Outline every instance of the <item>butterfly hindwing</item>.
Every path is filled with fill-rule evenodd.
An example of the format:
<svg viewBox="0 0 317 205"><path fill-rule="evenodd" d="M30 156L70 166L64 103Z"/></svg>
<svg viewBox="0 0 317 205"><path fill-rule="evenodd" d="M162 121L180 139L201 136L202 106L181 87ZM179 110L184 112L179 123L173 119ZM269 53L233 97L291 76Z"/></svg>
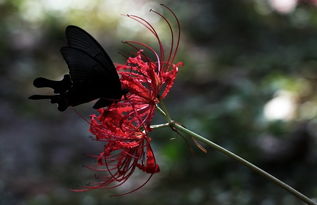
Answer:
<svg viewBox="0 0 317 205"><path fill-rule="evenodd" d="M70 76L67 74L68 75L64 75L64 77L61 81L57 81L51 80L41 77L37 78L33 81L33 85L38 88L47 87L49 87L53 89L54 91L54 93L63 93L70 89L72 83L71 80Z"/></svg>

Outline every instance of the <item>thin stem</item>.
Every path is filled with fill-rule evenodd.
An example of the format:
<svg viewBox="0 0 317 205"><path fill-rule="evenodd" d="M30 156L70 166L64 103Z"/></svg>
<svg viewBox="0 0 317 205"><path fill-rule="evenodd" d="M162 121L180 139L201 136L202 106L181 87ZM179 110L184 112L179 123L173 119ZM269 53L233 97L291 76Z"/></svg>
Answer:
<svg viewBox="0 0 317 205"><path fill-rule="evenodd" d="M167 116L165 112L156 104L156 107L161 114L165 117Z"/></svg>
<svg viewBox="0 0 317 205"><path fill-rule="evenodd" d="M170 124L172 121L173 121L170 116L167 109L165 104L164 103L162 99L160 102L160 104L162 107L161 109L157 104L156 106L159 110L159 108L165 113L165 117Z"/></svg>
<svg viewBox="0 0 317 205"><path fill-rule="evenodd" d="M287 191L299 199L306 203L310 205L317 205L317 203L313 201L306 196L301 193L285 183L258 167L250 162L235 154L215 143L190 130L177 123L171 118L163 101L161 99L160 103L162 107L161 109L157 104L156 106L159 111L165 117L168 122L169 126L173 129L176 129L185 133L189 135L198 141L202 142L210 146L216 150L220 152L221 152L229 157L234 159L240 163L251 169L261 175L272 181L274 183Z"/></svg>
<svg viewBox="0 0 317 205"><path fill-rule="evenodd" d="M304 202L310 205L317 205L317 203L314 202L306 196L301 193L285 183L268 173L260 168L239 156L222 147L215 143L201 136L186 128L179 124L173 121L170 125L179 130L191 136L197 140L206 144L210 146L216 150L236 160L240 163L253 170L259 174L263 175L265 177L270 180L277 185L288 191L290 193Z"/></svg>
<svg viewBox="0 0 317 205"><path fill-rule="evenodd" d="M169 127L170 125L170 123L163 123L165 124L151 125L150 128L153 129L166 127Z"/></svg>

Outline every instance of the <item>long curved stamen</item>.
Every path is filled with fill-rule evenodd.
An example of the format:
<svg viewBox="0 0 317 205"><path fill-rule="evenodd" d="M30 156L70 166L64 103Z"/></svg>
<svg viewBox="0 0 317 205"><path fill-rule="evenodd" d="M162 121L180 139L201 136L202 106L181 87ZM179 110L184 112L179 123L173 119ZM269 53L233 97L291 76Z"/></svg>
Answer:
<svg viewBox="0 0 317 205"><path fill-rule="evenodd" d="M139 155L137 152L140 151L140 149L138 149L134 151L134 155L135 154L139 156L139 158L132 161L128 158L124 159L125 160L120 163L122 165L118 167L117 166L118 172L114 173L115 174L109 173L111 175L112 179L119 182L123 180L124 183L132 174L135 168L135 165L137 162L144 154ZM114 186L112 186L112 188L117 187L117 186L122 184L122 182ZM141 149L142 150L143 150L145 146L143 142L142 144ZM120 172L126 173L125 175L121 175ZM143 186L143 185L139 187L137 188L139 188ZM142 151L141 151L142 153L144 152ZM118 176L118 177L116 176L117 174ZM148 181L147 179L146 183ZM108 186L107 188L109 188ZM148 140L147 141L148 143Z"/></svg>
<svg viewBox="0 0 317 205"><path fill-rule="evenodd" d="M132 44L125 41L122 41L122 43L124 43L135 49L136 51L140 51L141 49ZM141 51L141 55L145 58L147 62L151 62L151 59L142 52Z"/></svg>
<svg viewBox="0 0 317 205"><path fill-rule="evenodd" d="M136 188L130 191L123 194L113 195L116 196L121 196L134 192L138 190L147 184L150 179L152 178L153 174L152 172L151 174L147 180L142 184ZM147 146L143 144L143 147L145 147ZM147 143L150 143L148 142L150 141L146 140ZM143 153L142 157L145 157Z"/></svg>
<svg viewBox="0 0 317 205"><path fill-rule="evenodd" d="M163 4L159 4L169 10L170 12L174 17L177 23L178 33L177 41L175 49L171 62L173 62L177 53L179 45L181 32L180 25L180 23L176 15L170 8Z"/></svg>
<svg viewBox="0 0 317 205"><path fill-rule="evenodd" d="M147 21L144 19L138 16L129 14L126 14L126 16L138 22L139 23L140 23L148 29L152 33L155 35L157 35L157 33L153 26Z"/></svg>
<svg viewBox="0 0 317 205"><path fill-rule="evenodd" d="M164 61L164 51L162 43L155 29L154 28L149 22L142 18L134 15L128 15L126 16L140 23L148 29L155 37L157 39L160 51L160 60L163 61Z"/></svg>
<svg viewBox="0 0 317 205"><path fill-rule="evenodd" d="M133 165L133 164L138 162L134 162L135 160L136 159L132 160L131 159L131 158L126 157L123 161L120 166L117 166L118 173L128 173L129 169L131 172L131 168L135 167ZM120 177L120 174L119 175L117 178L117 181L119 181L125 177L125 175L121 175Z"/></svg>
<svg viewBox="0 0 317 205"><path fill-rule="evenodd" d="M123 41L123 43L127 43L136 44L144 47L148 49L156 56L157 62L157 67L159 73L161 69L160 57L159 59L159 57L155 50L146 44L144 43L133 41Z"/></svg>
<svg viewBox="0 0 317 205"><path fill-rule="evenodd" d="M118 172L114 173L110 170L110 164L108 164L107 160L105 160L105 164L106 168L108 171L108 173L111 177L113 179L116 181L120 181L124 180L124 181L128 179L131 174L132 176L133 170L132 168L129 172L129 169L121 171L127 173L127 175L120 175ZM125 161L129 159L126 158L123 162L121 166L120 166L116 168L120 171L119 169L123 166L126 166L125 163L126 165ZM114 175L118 175L118 177L116 176ZM118 185L113 186L115 187Z"/></svg>
<svg viewBox="0 0 317 205"><path fill-rule="evenodd" d="M154 12L155 13L160 16L160 17L164 19L164 20L167 24L171 33L171 44L169 53L167 61L166 68L163 70L168 70L170 65L169 64L172 54L174 47L174 33L170 23L167 19L167 18L163 16L163 15L156 11L152 9L150 11Z"/></svg>

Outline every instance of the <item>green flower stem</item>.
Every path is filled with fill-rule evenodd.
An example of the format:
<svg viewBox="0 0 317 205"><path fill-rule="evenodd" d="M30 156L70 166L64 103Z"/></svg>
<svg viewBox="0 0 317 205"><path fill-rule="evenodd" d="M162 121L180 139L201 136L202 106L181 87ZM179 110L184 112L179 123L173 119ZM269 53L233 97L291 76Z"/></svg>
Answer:
<svg viewBox="0 0 317 205"><path fill-rule="evenodd" d="M287 191L299 199L306 203L310 205L317 205L317 203L313 201L309 198L303 194L293 188L265 171L253 164L239 156L235 154L215 143L201 136L177 123L173 120L171 118L166 108L165 104L161 100L160 104L162 108L157 105L156 106L159 112L165 117L168 122L167 124L161 124L165 126L157 126L160 127L165 127L169 126L174 129L176 129L185 133L189 135L194 139L208 145L214 149L226 155L231 158L235 159L235 160L261 175L265 177L274 183Z"/></svg>
<svg viewBox="0 0 317 205"><path fill-rule="evenodd" d="M259 174L263 175L265 177L270 180L277 185L288 191L290 193L304 202L310 205L317 205L317 203L314 202L306 196L301 193L285 183L275 177L258 167L248 161L237 155L224 148L213 142L195 133L194 132L171 120L171 123L173 123L169 125L191 136L195 139L208 145L214 149L236 160L240 163L253 170Z"/></svg>

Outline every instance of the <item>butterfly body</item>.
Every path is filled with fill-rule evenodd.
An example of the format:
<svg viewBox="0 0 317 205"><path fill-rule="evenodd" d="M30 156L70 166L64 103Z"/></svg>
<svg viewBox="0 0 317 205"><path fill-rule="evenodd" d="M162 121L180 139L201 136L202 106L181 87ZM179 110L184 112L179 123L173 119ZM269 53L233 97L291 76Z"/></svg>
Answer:
<svg viewBox="0 0 317 205"><path fill-rule="evenodd" d="M40 77L40 78L35 79L33 83L35 87L51 87L57 95L34 95L29 98L36 100L43 99L50 99L52 103L58 103L58 110L62 111L66 110L68 106L76 106L80 104L86 103L99 98L93 107L96 109L107 106L121 99L122 95L126 93L126 91L122 90L120 81L114 65L110 58L101 46L92 36L82 29L76 26L68 26L66 29L67 46L61 48L61 53L69 68L69 74L64 75L64 78L60 81L55 81Z"/></svg>

